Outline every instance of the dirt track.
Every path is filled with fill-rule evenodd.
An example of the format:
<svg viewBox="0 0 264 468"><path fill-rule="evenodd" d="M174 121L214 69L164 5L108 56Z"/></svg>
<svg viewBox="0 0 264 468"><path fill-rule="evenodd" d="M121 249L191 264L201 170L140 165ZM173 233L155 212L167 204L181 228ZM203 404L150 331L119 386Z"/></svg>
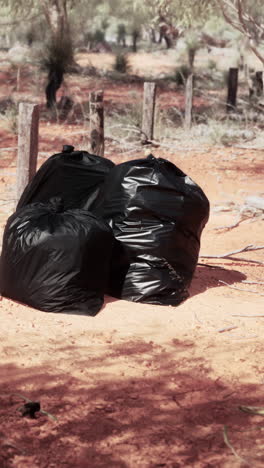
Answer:
<svg viewBox="0 0 264 468"><path fill-rule="evenodd" d="M263 416L245 414L239 410L238 405L264 406L263 393L264 378L263 371L263 285L242 283L242 281L264 281L263 265L242 261L201 259L200 263L222 267L213 269L202 265L198 266L192 285L189 299L177 308L135 304L108 298L102 311L95 318L39 312L5 299L0 302L1 329L0 418L0 465L6 468L97 467L148 468L161 467L234 468L247 465L224 444L223 429L226 424L230 441L240 456L248 461L249 466L262 467L264 462L263 441ZM201 254L220 254L241 248L249 244L263 245L263 220L246 220L233 230L217 232L214 228L235 222L236 212L215 212L215 207L233 201L241 205L247 196L263 193L263 152L229 148L212 147L193 151L176 150L168 155L156 149L155 156L166 156L202 186L211 203L211 216L202 238ZM68 143L72 131L61 126L41 124L40 151L51 154L60 149L66 134ZM1 162L0 193L4 199L11 199L14 186L15 161L7 152ZM42 414L36 419L22 418L16 409L24 402L13 393L19 393L33 400L40 400L43 409L58 417L56 422ZM264 250L242 253L238 256L250 260L264 261ZM2 129L2 147L16 146L15 138ZM1 206L0 222L2 227L12 208L11 203ZM114 162L120 162L124 157L112 154ZM74 143L81 150L80 141L76 136Z"/></svg>

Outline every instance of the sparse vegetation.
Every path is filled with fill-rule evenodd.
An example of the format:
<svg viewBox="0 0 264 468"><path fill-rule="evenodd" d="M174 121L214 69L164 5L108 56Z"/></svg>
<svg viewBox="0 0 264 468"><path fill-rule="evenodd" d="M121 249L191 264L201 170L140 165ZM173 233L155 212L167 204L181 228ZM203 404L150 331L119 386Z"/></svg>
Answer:
<svg viewBox="0 0 264 468"><path fill-rule="evenodd" d="M188 64L191 70L193 69L194 65L195 57L197 53L197 52L202 46L202 45L199 32L190 30L190 31L186 33L185 42L188 60Z"/></svg>
<svg viewBox="0 0 264 468"><path fill-rule="evenodd" d="M136 26L135 25L132 29L132 50L135 54L137 51L137 44L140 37L140 28Z"/></svg>
<svg viewBox="0 0 264 468"><path fill-rule="evenodd" d="M62 83L64 75L73 63L73 53L72 42L70 37L65 36L65 37L50 41L46 46L43 53L43 57L41 61L43 69L47 70L48 74L48 83L46 87L46 97L47 107L50 108L54 107L56 104L56 94Z"/></svg>
<svg viewBox="0 0 264 468"><path fill-rule="evenodd" d="M190 302L175 309L106 300L102 317L93 319L94 327L85 316L49 315L3 299L1 303L3 336L1 401L0 466L113 466L217 466L263 466L263 446L259 422L263 412L263 390L260 358L263 346L260 326L263 320L263 226L263 200L264 96L261 87L250 96L249 91L257 71L262 71L262 63L244 42L243 34L227 24L214 5L219 2L235 6L242 2L230 0L108 0L0 0L0 23L14 23L0 28L1 81L0 120L1 145L0 210L0 244L5 220L14 211L18 104L24 101L40 105L38 167L65 144L73 145L76 150L91 150L91 120L89 94L101 88L104 92L104 118L105 156L117 164L149 155L170 160L201 186L210 200L211 210L209 224L204 233L200 258L192 285ZM154 135L142 142L143 84L146 80L157 84ZM236 107L226 113L227 79L229 67L238 67L239 50L243 52L239 74ZM18 421L22 387L25 400L40 401L52 414L42 410L33 421ZM186 79L191 72L194 76L192 125L189 130L184 126ZM61 12L62 21L51 25L47 5L66 6ZM261 0L243 0L255 16L255 8L263 7ZM159 42L161 23L168 27L169 50L164 39ZM18 60L8 60L8 52L18 41ZM168 184L167 189L172 201L165 209L184 208L173 203L173 190ZM256 48L263 55L263 39L257 37ZM141 231L152 228L150 219L141 225ZM67 166L66 183L71 184L71 166ZM152 196L144 187L137 197ZM195 241L191 233L183 230L189 243ZM214 39L208 47L203 32ZM222 39L228 42L226 46L212 46ZM137 225L131 220L131 238ZM153 200L158 203L159 192L156 188ZM132 274L141 274L141 263ZM146 247L143 261L148 260Z"/></svg>
<svg viewBox="0 0 264 468"><path fill-rule="evenodd" d="M6 100L6 105L3 105L2 110L0 108L0 116L1 126L5 128L15 134L17 134L18 126L18 107L11 99L7 99L9 100Z"/></svg>
<svg viewBox="0 0 264 468"><path fill-rule="evenodd" d="M56 94L62 83L66 72L73 70L72 66L74 62L70 30L76 30L77 24L81 24L74 45L83 44L93 52L107 52L107 44L115 55L111 65L100 69L89 61L86 67L79 68L87 78L92 76L129 85L155 80L160 91L174 91L182 96L179 106L175 102L157 112L157 120L177 130L182 126L184 111L184 88L188 75L194 71L194 96L193 123L198 126L205 125L212 126L214 130L207 133L212 141L228 144L232 143L233 135L229 131L225 134L224 124L245 127L255 124L263 127L262 108L262 91L247 96L249 84L256 71L248 73L248 82L243 67L240 72L239 81L240 89L236 111L227 117L225 111L227 67L219 65L218 56L213 53L211 45L224 47L222 39L235 49L241 49L241 33L235 32L231 23L229 27L221 15L221 5L217 10L210 1L195 4L189 0L182 6L178 0L147 2L124 0L121 12L119 0L114 0L108 3L91 0L91 2L55 2L57 10L64 4L61 14L61 22L51 22L50 11L46 8L51 4L51 0L44 0L43 5L33 0L30 3L35 16L30 24L21 22L18 27L12 28L12 41L17 37L25 44L30 45L30 64L36 63L36 57L40 50L40 38L50 37L45 39L45 52L41 51L41 65L48 75L48 83L46 87L47 106L52 109L56 104ZM147 71L138 73L139 64L135 66L134 55L127 55L126 50L137 52L138 46L143 53L148 51L156 57L161 57L165 53L167 65L157 73L154 66L149 75ZM26 1L0 0L4 12L9 11L13 18L19 18L30 13ZM129 112L123 112L120 106L116 118L126 119L136 126L140 120L139 115L134 119L131 114L140 114L141 110L135 112L129 103ZM166 52L166 44L159 41L162 26L170 36L172 48ZM67 97L74 101L74 93L69 92L61 97L60 103L64 103ZM176 71L168 70L168 59L170 55L172 64L177 64ZM258 1L256 7L250 9L254 19L259 6ZM98 43L106 44L106 48L94 47ZM261 52L261 40L258 36L258 47ZM75 112L70 111L70 119L74 118ZM219 0L219 4L228 4L225 0ZM43 25L48 26L44 35ZM83 105L80 98L77 107ZM8 25L7 34L11 31ZM76 108L73 101L71 107ZM252 22L252 35L254 30ZM240 137L236 135L235 140Z"/></svg>
<svg viewBox="0 0 264 468"><path fill-rule="evenodd" d="M208 61L208 66L209 70L213 71L217 69L217 62L215 60L211 59Z"/></svg>
<svg viewBox="0 0 264 468"><path fill-rule="evenodd" d="M181 65L181 66L176 68L175 71L174 75L172 78L178 86L182 86L185 85L186 81L186 80L191 72L191 70L189 66L185 65Z"/></svg>
<svg viewBox="0 0 264 468"><path fill-rule="evenodd" d="M126 47L126 34L127 34L126 30L126 26L122 23L120 24L118 24L117 31L117 42L118 44L124 46L122 47Z"/></svg>
<svg viewBox="0 0 264 468"><path fill-rule="evenodd" d="M127 55L123 53L120 53L116 55L113 69L118 72L124 74L125 74L129 73L130 69L131 69L128 56Z"/></svg>
<svg viewBox="0 0 264 468"><path fill-rule="evenodd" d="M95 44L101 42L103 42L105 39L105 33L104 31L100 29L96 29L96 30L92 36L92 39Z"/></svg>

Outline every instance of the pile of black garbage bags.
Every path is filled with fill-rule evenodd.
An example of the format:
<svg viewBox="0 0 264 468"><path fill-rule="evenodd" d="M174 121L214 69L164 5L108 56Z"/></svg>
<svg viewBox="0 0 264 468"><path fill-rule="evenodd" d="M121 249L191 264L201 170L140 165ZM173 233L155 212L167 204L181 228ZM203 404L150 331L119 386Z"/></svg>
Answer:
<svg viewBox="0 0 264 468"><path fill-rule="evenodd" d="M0 263L0 291L2 295L41 310L49 312L77 313L95 316L103 306L104 294L131 301L163 305L178 305L188 297L188 289L196 267L199 253L201 233L209 217L209 202L201 188L171 162L151 155L146 158L128 161L118 165L105 158L90 154L85 151L74 151L74 147L65 145L62 153L51 156L38 171L21 196L15 212L8 220L5 228Z"/></svg>

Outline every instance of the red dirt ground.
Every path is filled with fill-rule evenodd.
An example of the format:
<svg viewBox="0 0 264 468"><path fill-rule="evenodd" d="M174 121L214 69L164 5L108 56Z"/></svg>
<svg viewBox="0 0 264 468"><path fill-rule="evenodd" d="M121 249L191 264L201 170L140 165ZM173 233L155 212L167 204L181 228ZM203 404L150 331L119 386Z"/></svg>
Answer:
<svg viewBox="0 0 264 468"><path fill-rule="evenodd" d="M1 325L0 421L0 466L4 468L47 468L58 467L99 468L103 467L124 468L184 467L215 468L262 467L264 463L263 438L264 423L263 416L243 413L238 406L264 406L263 391L264 380L263 369L263 285L248 284L241 281L263 281L263 265L244 260L264 261L263 250L236 255L242 260L200 259L190 291L190 298L177 308L138 304L106 298L104 309L94 318L63 314L49 314L35 310L3 298L0 303ZM213 207L229 202L242 203L247 196L263 193L263 152L235 148L207 147L189 151L179 148L166 153L156 148L154 155L168 158L201 185L211 202L211 217L202 237L201 254L220 254L241 248L249 244L263 245L263 221L245 220L237 228L227 231L217 231L213 228L233 223L236 217L236 212L215 212ZM52 154L60 150L63 143L73 142L78 149L83 149L81 136L76 133L82 126L49 125L43 121L40 127L40 164L44 161L43 153ZM3 149L1 159L0 196L3 203L0 208L0 223L2 228L12 209L15 178L15 151ZM39 400L43 409L57 417L56 421L41 413L34 419L23 418L17 409L24 403L17 393L33 400ZM16 137L1 127L1 148L16 147ZM109 155L115 163L126 158L111 147ZM225 444L223 431L225 426L236 454ZM208 268L206 263L222 268Z"/></svg>

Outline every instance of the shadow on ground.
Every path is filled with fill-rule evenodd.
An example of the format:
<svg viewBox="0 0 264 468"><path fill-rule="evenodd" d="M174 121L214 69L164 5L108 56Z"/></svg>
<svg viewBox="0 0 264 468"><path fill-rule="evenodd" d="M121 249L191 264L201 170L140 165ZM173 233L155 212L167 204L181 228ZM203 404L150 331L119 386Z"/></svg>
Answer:
<svg viewBox="0 0 264 468"><path fill-rule="evenodd" d="M238 271L222 268L212 268L202 265L198 265L195 272L191 285L189 292L190 292L190 297L197 295L211 288L221 287L225 286L221 281L225 282L229 285L236 283L242 282L242 280L246 279L246 275Z"/></svg>
<svg viewBox="0 0 264 468"><path fill-rule="evenodd" d="M226 286L220 281L226 282L229 286L235 283L238 283L247 278L246 275L238 271L222 268L212 268L201 265L198 265L195 272L189 291L190 297L200 294L207 290L207 289ZM110 303L120 300L106 295L104 306Z"/></svg>
<svg viewBox="0 0 264 468"><path fill-rule="evenodd" d="M13 364L1 366L0 393L0 421L1 425L0 440L1 449L0 462L2 468L29 466L41 468L59 466L85 468L113 467L117 468L152 467L165 467L170 468L185 467L206 468L239 467L244 465L224 443L223 434L224 424L228 427L230 439L240 455L252 461L254 467L263 466L264 455L257 446L260 442L259 416L251 416L240 411L238 405L261 406L261 393L258 386L250 384L236 384L211 377L211 372L203 359L195 356L195 342L173 339L166 349L149 342L138 340L111 345L98 355L91 355L89 346L81 347L62 345L56 350L64 356L63 369L59 370L56 361L47 363L41 367L20 368ZM40 400L43 409L57 416L58 421L54 422L41 413L37 419L22 418L17 410L22 400L13 393L21 393L33 400ZM80 370L80 378L73 377L68 362L72 361L72 355L75 359L74 368ZM115 370L117 365L126 362L125 372ZM139 367L137 377L131 377L131 368Z"/></svg>

